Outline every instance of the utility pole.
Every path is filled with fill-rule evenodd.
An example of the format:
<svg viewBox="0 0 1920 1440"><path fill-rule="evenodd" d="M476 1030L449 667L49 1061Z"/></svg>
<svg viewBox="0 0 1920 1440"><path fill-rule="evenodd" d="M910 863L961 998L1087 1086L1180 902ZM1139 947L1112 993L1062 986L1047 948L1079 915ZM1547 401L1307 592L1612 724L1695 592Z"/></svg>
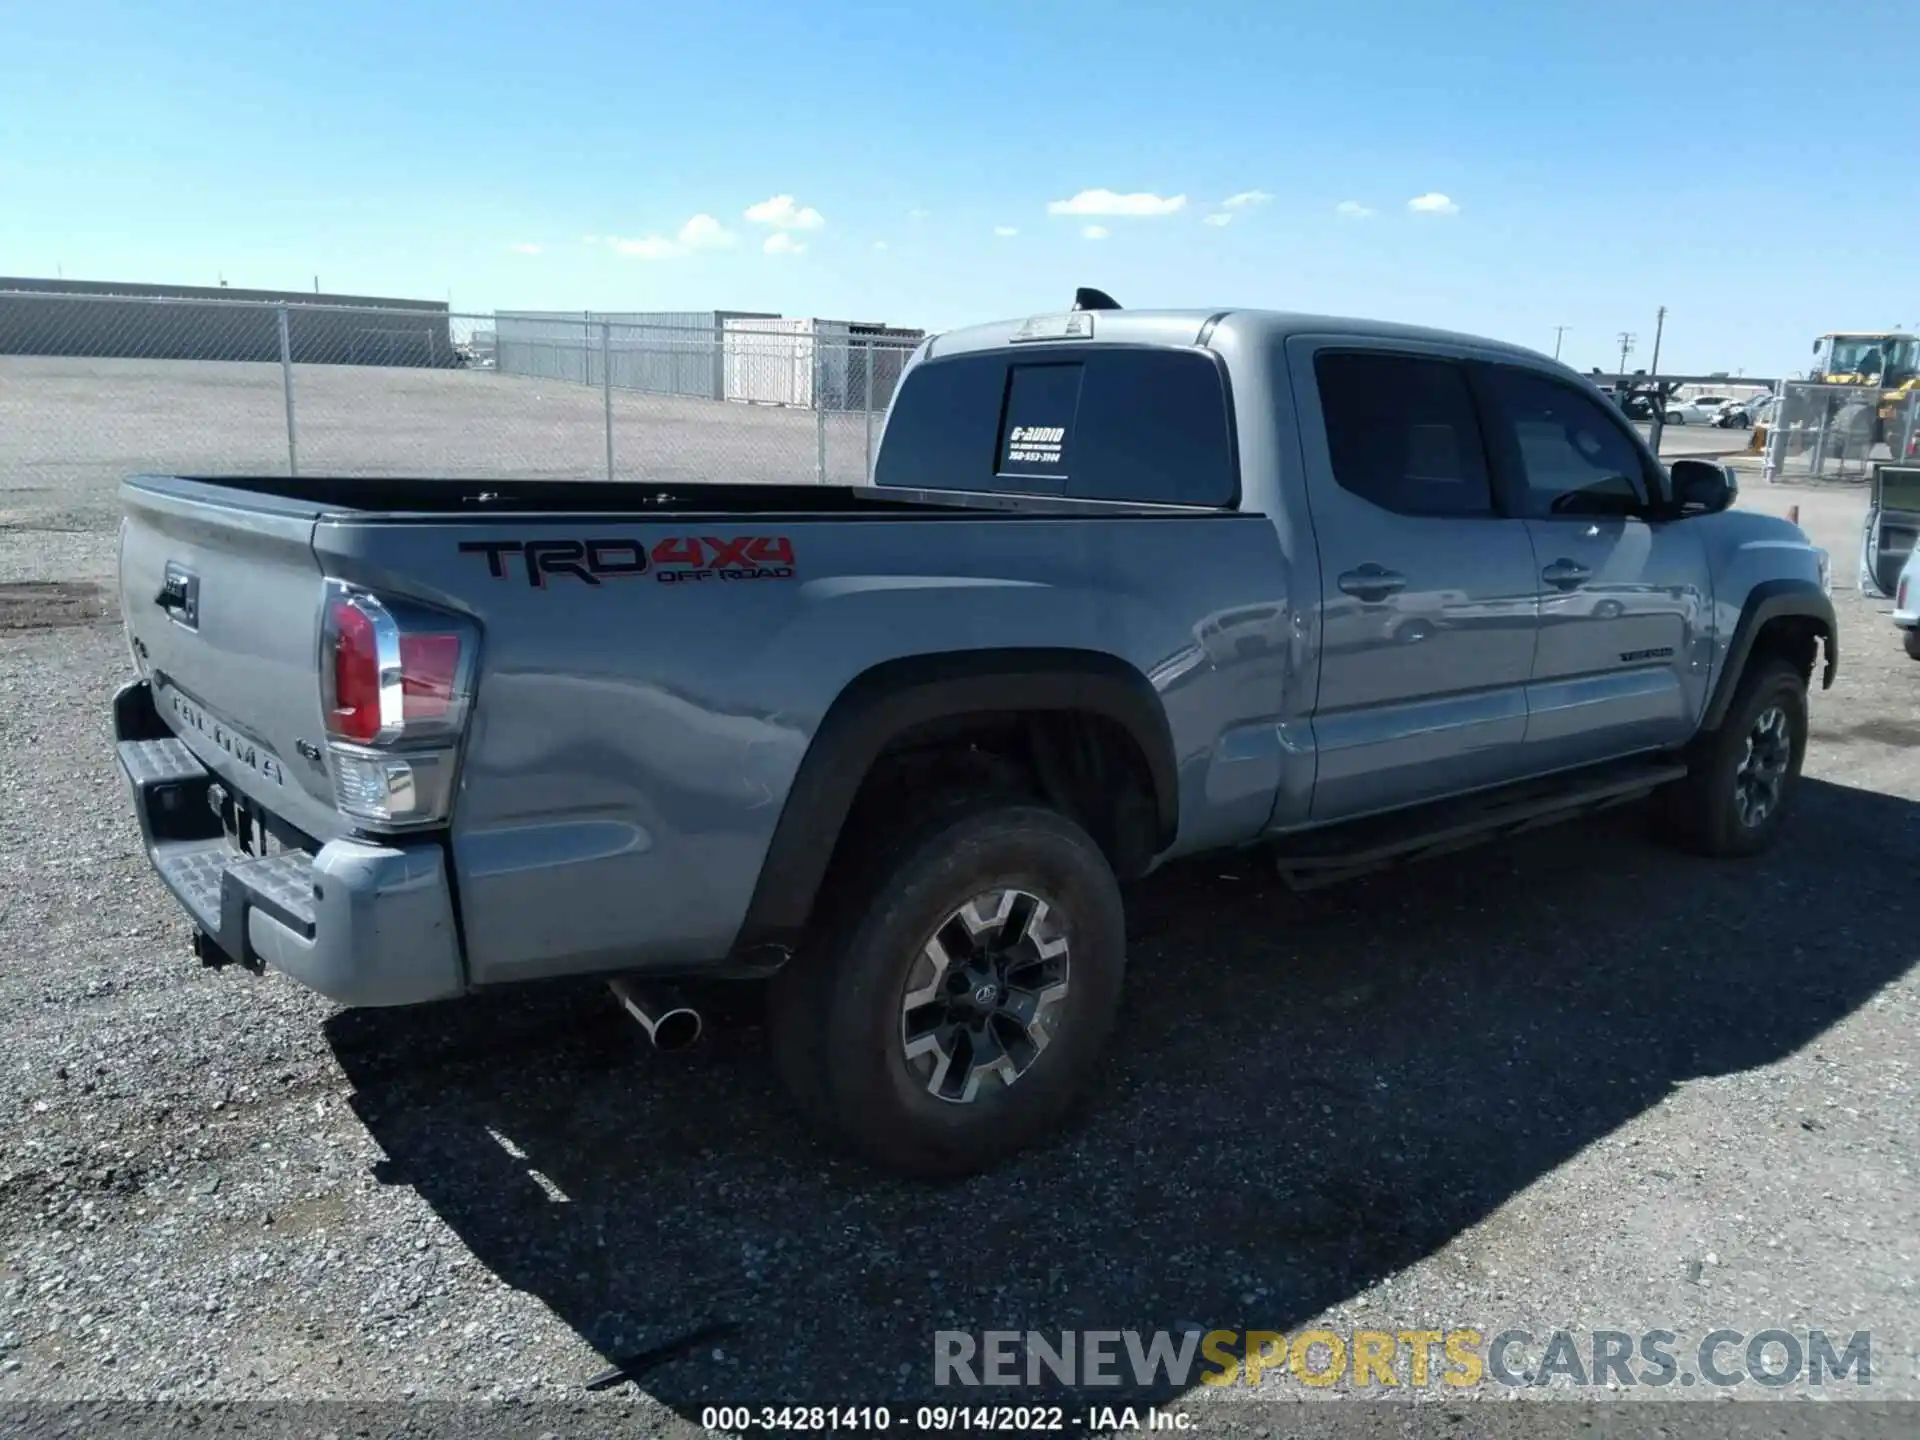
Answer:
<svg viewBox="0 0 1920 1440"><path fill-rule="evenodd" d="M1624 376L1627 372L1627 360L1637 337L1629 332L1621 331L1617 337L1620 347L1619 373Z"/></svg>
<svg viewBox="0 0 1920 1440"><path fill-rule="evenodd" d="M1665 317L1668 312L1667 307L1663 305L1658 308L1657 314L1656 335L1652 358L1652 373L1657 377L1661 338L1663 330Z"/></svg>
<svg viewBox="0 0 1920 1440"><path fill-rule="evenodd" d="M1572 327L1564 325L1554 327L1556 337L1553 357L1556 361L1560 358L1562 337L1566 331Z"/></svg>

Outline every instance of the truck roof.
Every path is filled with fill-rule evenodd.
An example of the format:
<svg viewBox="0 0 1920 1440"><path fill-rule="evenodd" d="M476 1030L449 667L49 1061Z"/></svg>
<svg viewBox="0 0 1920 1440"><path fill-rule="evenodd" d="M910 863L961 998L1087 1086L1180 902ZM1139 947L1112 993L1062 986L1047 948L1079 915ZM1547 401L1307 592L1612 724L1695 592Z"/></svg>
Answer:
<svg viewBox="0 0 1920 1440"><path fill-rule="evenodd" d="M1092 335L1074 337L1074 343L1095 342L1188 346L1198 343L1203 330L1226 331L1248 339L1280 340L1292 335L1333 333L1383 339L1417 341L1507 353L1536 363L1549 357L1525 347L1470 334L1368 319L1285 311L1218 307L1209 309L1115 310L1063 312L989 322L935 334L927 343L927 359L1004 346L1025 328L1063 320L1068 312L1091 319Z"/></svg>

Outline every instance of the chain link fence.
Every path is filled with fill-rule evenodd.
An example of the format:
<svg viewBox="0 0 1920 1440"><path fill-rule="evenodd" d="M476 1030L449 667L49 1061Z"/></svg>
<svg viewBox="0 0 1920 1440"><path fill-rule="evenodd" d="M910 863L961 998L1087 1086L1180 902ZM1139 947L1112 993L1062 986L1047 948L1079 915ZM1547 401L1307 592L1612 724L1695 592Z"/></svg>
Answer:
<svg viewBox="0 0 1920 1440"><path fill-rule="evenodd" d="M591 313L538 324L517 315L261 301L0 291L0 489L36 488L36 481L115 483L127 473L429 475L468 478L592 478L665 482L858 483L870 477L879 422L920 333L766 316L713 316L705 327Z"/></svg>
<svg viewBox="0 0 1920 1440"><path fill-rule="evenodd" d="M1910 459L1920 454L1920 390L1887 391L1881 388L1786 381L1765 417L1765 476L1769 482L1814 480L1863 483L1871 479L1875 461Z"/></svg>

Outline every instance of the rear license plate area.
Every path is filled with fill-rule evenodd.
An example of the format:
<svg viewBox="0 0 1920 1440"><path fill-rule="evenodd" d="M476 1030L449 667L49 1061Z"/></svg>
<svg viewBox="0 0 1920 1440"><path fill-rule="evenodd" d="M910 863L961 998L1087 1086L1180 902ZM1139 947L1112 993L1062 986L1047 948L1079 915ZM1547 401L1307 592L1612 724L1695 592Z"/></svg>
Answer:
<svg viewBox="0 0 1920 1440"><path fill-rule="evenodd" d="M210 806L219 819L229 847L239 855L254 858L283 853L292 848L275 833L276 825L269 813L246 797L215 781L209 788L208 797Z"/></svg>

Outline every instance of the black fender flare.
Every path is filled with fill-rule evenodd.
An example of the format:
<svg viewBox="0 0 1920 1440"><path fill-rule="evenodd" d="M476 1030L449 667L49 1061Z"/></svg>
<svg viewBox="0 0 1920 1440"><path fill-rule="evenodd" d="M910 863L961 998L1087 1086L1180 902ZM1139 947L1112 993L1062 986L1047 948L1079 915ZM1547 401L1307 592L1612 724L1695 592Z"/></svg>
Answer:
<svg viewBox="0 0 1920 1440"><path fill-rule="evenodd" d="M1086 711L1116 723L1130 735L1144 757L1156 807L1159 848L1171 844L1177 832L1179 808L1178 776L1170 727L1158 694L1140 671L1109 654L1071 649L1026 648L951 652L882 662L849 681L822 719L790 787L735 945L734 954L793 943L804 929L855 796L878 758L893 739L920 725L945 718L1010 712Z"/></svg>
<svg viewBox="0 0 1920 1440"><path fill-rule="evenodd" d="M1838 656L1837 623L1831 600L1816 582L1803 579L1773 579L1756 584L1746 598L1717 681L1700 725L1703 731L1716 730L1723 721L1761 630L1771 621L1792 616L1813 620L1821 636L1824 658L1822 688L1830 688L1835 677Z"/></svg>

